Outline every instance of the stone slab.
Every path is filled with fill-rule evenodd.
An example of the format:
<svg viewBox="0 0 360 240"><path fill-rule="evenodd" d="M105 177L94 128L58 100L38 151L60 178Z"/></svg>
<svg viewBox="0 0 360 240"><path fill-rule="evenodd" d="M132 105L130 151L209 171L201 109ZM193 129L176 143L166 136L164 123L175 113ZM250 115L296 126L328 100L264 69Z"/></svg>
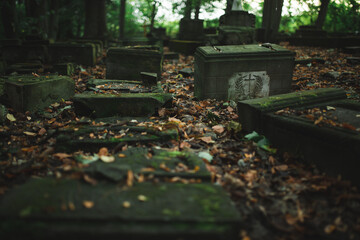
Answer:
<svg viewBox="0 0 360 240"><path fill-rule="evenodd" d="M200 99L213 98L220 100L232 100L237 101L240 99L244 99L256 97L261 97L261 93L266 92L271 95L289 92L291 88L292 77L294 65L294 59L295 53L275 44L271 44L271 47L265 47L253 44L248 45L212 46L199 47L195 54L195 68L194 81L195 87L194 91L196 97Z"/></svg>
<svg viewBox="0 0 360 240"><path fill-rule="evenodd" d="M96 48L94 44L88 43L56 43L48 45L49 51L50 62L55 63L72 62L78 64L84 65L91 66L96 64Z"/></svg>
<svg viewBox="0 0 360 240"><path fill-rule="evenodd" d="M80 115L93 117L94 118L98 118L115 116L124 117L130 116L131 117L139 117L150 116L154 114L158 108L160 108L168 104L171 104L172 96L171 94L163 93L129 93L107 94L85 93L80 94L76 94L73 100L76 113Z"/></svg>
<svg viewBox="0 0 360 240"><path fill-rule="evenodd" d="M61 129L58 130L59 136L55 139L57 140L56 149L60 152L68 152L80 150L96 152L102 147L106 147L110 149L115 147L121 143L136 143L159 142L174 140L178 140L178 132L175 130L166 130L162 131L152 128L133 126L113 126L77 126ZM91 133L95 134L93 138L88 137Z"/></svg>
<svg viewBox="0 0 360 240"><path fill-rule="evenodd" d="M21 76L10 76L5 78L5 97L12 108L16 111L22 112L39 110L50 105L51 104L62 99L67 99L71 98L74 94L75 90L75 85L74 80L68 77L62 76L43 76L37 77L30 75L25 75Z"/></svg>
<svg viewBox="0 0 360 240"><path fill-rule="evenodd" d="M103 52L104 46L103 42L101 40L91 39L74 39L69 41L71 43L82 43L80 44L89 43L94 44L96 49L96 55L97 57L101 57Z"/></svg>
<svg viewBox="0 0 360 240"><path fill-rule="evenodd" d="M40 69L41 70L44 70L44 65L39 61L33 61L31 62L26 62L16 63L11 65L7 68L7 72L10 73L17 72L15 73L21 74L25 74L38 73Z"/></svg>
<svg viewBox="0 0 360 240"><path fill-rule="evenodd" d="M2 55L2 57L9 65L12 64L20 62L37 60L42 62L46 62L49 59L47 46L43 45L19 45L21 46L13 45L9 45L11 46L6 46L2 47L0 51Z"/></svg>
<svg viewBox="0 0 360 240"><path fill-rule="evenodd" d="M26 183L12 190L1 199L0 206L0 237L4 239L62 239L66 238L73 239L172 239L237 239L240 218L239 214L230 199L221 187L210 184L158 184L146 183L136 184L130 188L123 187L103 182L99 182L96 186L72 180L32 179ZM83 201L92 201L95 205L91 208L83 207ZM122 207L125 200L131 204L129 208ZM139 201L139 195L145 196L147 201Z"/></svg>
<svg viewBox="0 0 360 240"><path fill-rule="evenodd" d="M140 72L149 72L156 73L161 77L162 65L162 53L157 46L134 46L133 47L129 47L109 48L107 52L106 67L106 78L109 79L137 80L141 78Z"/></svg>
<svg viewBox="0 0 360 240"><path fill-rule="evenodd" d="M75 71L75 69L74 64L70 63L57 63L59 64L54 64L52 69L51 70L52 72L57 73L60 75L64 75L68 76L72 75Z"/></svg>
<svg viewBox="0 0 360 240"><path fill-rule="evenodd" d="M181 53L187 55L193 55L198 47L202 46L204 45L202 41L198 41L180 40L176 39L174 40L170 40L169 42L169 46L170 50L176 52Z"/></svg>
<svg viewBox="0 0 360 240"><path fill-rule="evenodd" d="M111 163L105 163L101 161L92 162L89 167L83 170L95 177L99 175L103 176L112 181L118 182L126 179L129 170L136 174L152 175L161 178L170 178L177 177L195 179L201 179L205 181L211 181L211 175L202 159L193 153L188 152L170 151L158 149L152 149L136 147L134 148L129 148L121 153L126 157L120 157L116 155L115 161Z"/></svg>
<svg viewBox="0 0 360 240"><path fill-rule="evenodd" d="M97 92L108 93L164 93L160 83L154 80L157 79L157 74L151 73L144 73L145 77L142 76L142 81L122 80L95 79L88 79L87 86L88 90ZM153 80L151 84L148 81L147 77ZM143 73L140 74L143 75Z"/></svg>
<svg viewBox="0 0 360 240"><path fill-rule="evenodd" d="M243 124L244 129L250 131L254 130L266 136L276 147L280 147L282 150L291 152L308 162L314 163L322 170L331 175L336 176L340 173L343 178L351 180L356 185L360 186L360 178L358 172L360 153L360 131L360 119L356 117L360 110L360 104L346 99L346 93L339 89L320 89L316 91L312 90L301 93L293 93L286 96L282 95L274 96L272 98L243 101L238 104L240 122ZM327 124L315 124L315 119L312 120L305 116L294 114L280 114L276 112L280 109L288 108L303 111L308 109L319 108L321 112L327 111L328 106L334 108L329 114L340 124L347 123L344 127ZM349 124L355 128L350 130Z"/></svg>
<svg viewBox="0 0 360 240"><path fill-rule="evenodd" d="M236 45L247 44L251 44L255 42L255 28L251 27L244 27L224 26L220 26L219 29L219 34L218 38L220 45Z"/></svg>

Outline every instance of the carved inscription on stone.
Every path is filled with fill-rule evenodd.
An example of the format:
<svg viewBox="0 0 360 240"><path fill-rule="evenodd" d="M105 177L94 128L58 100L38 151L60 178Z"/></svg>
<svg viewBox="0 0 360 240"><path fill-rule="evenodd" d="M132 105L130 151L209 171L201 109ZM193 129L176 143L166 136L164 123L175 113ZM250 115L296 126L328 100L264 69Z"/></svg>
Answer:
<svg viewBox="0 0 360 240"><path fill-rule="evenodd" d="M228 100L232 100L236 101L269 96L269 83L270 79L266 72L267 71L259 71L255 72L239 72L232 75L228 81L229 85L228 92Z"/></svg>

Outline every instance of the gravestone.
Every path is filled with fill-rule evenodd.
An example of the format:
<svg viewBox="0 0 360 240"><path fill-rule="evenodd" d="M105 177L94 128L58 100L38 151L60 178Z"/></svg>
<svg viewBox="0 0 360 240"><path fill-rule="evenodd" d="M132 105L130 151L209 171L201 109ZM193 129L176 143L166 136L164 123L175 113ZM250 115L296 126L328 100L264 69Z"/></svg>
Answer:
<svg viewBox="0 0 360 240"><path fill-rule="evenodd" d="M195 85L195 96L200 99L213 98L220 100L239 100L260 97L289 92L291 88L291 84L294 65L294 53L280 46L274 44L267 47L256 45L218 46L214 47L208 46L198 48L195 57L195 71L194 75Z"/></svg>
<svg viewBox="0 0 360 240"><path fill-rule="evenodd" d="M161 77L162 65L162 53L158 47L152 46L136 46L132 47L109 48L107 52L106 67L106 78L109 79L137 80L141 79L141 72L149 72L156 73Z"/></svg>
<svg viewBox="0 0 360 240"><path fill-rule="evenodd" d="M75 111L80 115L89 116L95 118L99 118L116 116L123 117L141 117L150 116L154 114L158 108L163 107L169 104L171 105L172 95L167 93L164 93L160 85L152 86L148 86L142 85L142 82L138 81L114 80L104 80L98 79L96 80L92 80L87 84L93 92L86 92L74 95L74 103Z"/></svg>
<svg viewBox="0 0 360 240"><path fill-rule="evenodd" d="M169 41L169 47L171 50L172 51L180 53L187 55L193 55L198 47L202 46L204 45L202 41L198 41L182 40L174 39Z"/></svg>
<svg viewBox="0 0 360 240"><path fill-rule="evenodd" d="M343 178L352 180L354 184L360 185L360 180L357 167L360 156L360 120L358 114L360 110L360 103L346 99L346 94L344 90L327 88L277 95L269 97L247 100L238 102L238 113L240 122L246 131L256 131L266 136L276 147L280 147L283 151L288 151L309 162L316 163L317 166L329 174L335 176L341 174Z"/></svg>
<svg viewBox="0 0 360 240"><path fill-rule="evenodd" d="M169 183L137 183L131 187L100 181L95 186L79 181L67 179L61 180L45 178L46 179L32 179L8 192L0 201L0 219L0 238L5 239L105 239L157 239L161 240L170 239L212 239L216 240L225 239L234 240L238 237L240 216L229 197L221 187L209 183L195 184ZM87 202L93 203L90 207Z"/></svg>
<svg viewBox="0 0 360 240"><path fill-rule="evenodd" d="M75 40L70 40L69 43L79 43L84 44L89 43L94 45L96 50L96 55L97 57L101 57L103 52L104 47L104 43L100 40L92 39L73 39Z"/></svg>
<svg viewBox="0 0 360 240"><path fill-rule="evenodd" d="M16 111L22 112L31 111L41 110L43 108L48 106L53 103L62 99L67 99L71 98L74 94L75 90L75 85L74 80L68 77L60 76L42 76L38 77L31 75L24 75L22 76L12 76L4 77L5 83L5 87L4 96L6 100L12 108Z"/></svg>
<svg viewBox="0 0 360 240"><path fill-rule="evenodd" d="M96 48L94 44L88 43L55 43L49 45L49 55L51 63L57 63L72 62L78 64L89 66L92 66L96 64Z"/></svg>
<svg viewBox="0 0 360 240"><path fill-rule="evenodd" d="M114 124L110 126L76 126L60 129L58 130L59 136L55 139L57 140L56 149L60 152L68 152L80 150L94 152L98 152L100 148L105 147L110 149L115 147L121 143L129 143L127 144L136 143L161 142L173 140L178 140L178 132L175 130L168 130L160 131L154 128L134 126L126 126ZM95 136L90 137L91 132Z"/></svg>
<svg viewBox="0 0 360 240"><path fill-rule="evenodd" d="M21 62L32 61L39 61L43 63L48 61L48 51L47 46L43 45L8 45L10 46L5 46L1 48L2 57L9 65Z"/></svg>
<svg viewBox="0 0 360 240"><path fill-rule="evenodd" d="M179 27L178 39L181 40L198 41L202 41L204 38L204 29L203 24L204 20L183 18L180 20Z"/></svg>

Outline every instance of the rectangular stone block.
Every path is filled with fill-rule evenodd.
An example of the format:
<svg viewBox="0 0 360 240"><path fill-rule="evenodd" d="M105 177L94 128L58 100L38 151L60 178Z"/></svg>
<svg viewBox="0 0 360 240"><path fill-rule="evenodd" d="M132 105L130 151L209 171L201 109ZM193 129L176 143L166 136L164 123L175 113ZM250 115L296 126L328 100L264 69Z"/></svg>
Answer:
<svg viewBox="0 0 360 240"><path fill-rule="evenodd" d="M33 111L39 110L50 105L51 104L62 99L67 99L71 98L74 94L75 90L75 85L74 80L68 77L62 76L45 76L37 77L30 75L25 75L21 76L11 76L5 78L5 97L13 109L20 112Z"/></svg>
<svg viewBox="0 0 360 240"><path fill-rule="evenodd" d="M26 74L37 73L43 70L44 70L44 65L39 61L32 61L30 62L22 62L10 65L7 69L7 72L10 73L17 72L15 73L22 74Z"/></svg>
<svg viewBox="0 0 360 240"><path fill-rule="evenodd" d="M256 45L211 46L199 47L195 54L195 96L200 99L213 98L220 100L232 100L236 101L246 99L269 96L275 93L285 93L290 91L294 64L294 59L295 53L277 45L273 44L267 47Z"/></svg>
<svg viewBox="0 0 360 240"><path fill-rule="evenodd" d="M15 63L27 61L32 61L37 60L42 62L46 62L48 59L48 51L47 46L43 45L11 45L9 46L5 46L1 48L2 57L9 65Z"/></svg>
<svg viewBox="0 0 360 240"><path fill-rule="evenodd" d="M162 65L162 54L158 47L150 46L135 46L133 47L129 47L109 48L107 52L106 67L107 68L106 75L107 79L138 80L142 79L141 78L140 72L151 72L156 73L161 77Z"/></svg>
<svg viewBox="0 0 360 240"><path fill-rule="evenodd" d="M92 39L75 39L68 42L73 43L79 43L84 44L89 43L94 44L94 45L96 49L96 56L98 57L102 56L103 51L104 47L104 43L100 40Z"/></svg>
<svg viewBox="0 0 360 240"><path fill-rule="evenodd" d="M30 239L130 239L138 240L145 239L167 240L172 239L185 239L189 240L208 239L215 240L226 239L233 240L238 238L240 215L228 195L221 187L210 184L201 184L161 183L157 184L149 183L136 184L132 187L120 186L101 181L95 186L75 180L41 179L32 179L26 183L10 191L0 202L0 238L5 239ZM93 206L89 208L84 206L85 201L92 202Z"/></svg>
<svg viewBox="0 0 360 240"><path fill-rule="evenodd" d="M197 41L183 40L179 40L175 39L177 40L170 40L169 42L169 46L170 50L176 52L181 53L187 55L193 55L198 47L199 47L204 45L202 41Z"/></svg>
<svg viewBox="0 0 360 240"><path fill-rule="evenodd" d="M64 75L69 76L73 74L75 70L74 65L71 63L60 63L58 64L54 64L52 69L51 70L52 72L57 73L60 75Z"/></svg>
<svg viewBox="0 0 360 240"><path fill-rule="evenodd" d="M94 44L88 43L55 43L49 45L49 52L50 62L55 63L72 62L78 64L84 65L91 66L96 64L96 48Z"/></svg>

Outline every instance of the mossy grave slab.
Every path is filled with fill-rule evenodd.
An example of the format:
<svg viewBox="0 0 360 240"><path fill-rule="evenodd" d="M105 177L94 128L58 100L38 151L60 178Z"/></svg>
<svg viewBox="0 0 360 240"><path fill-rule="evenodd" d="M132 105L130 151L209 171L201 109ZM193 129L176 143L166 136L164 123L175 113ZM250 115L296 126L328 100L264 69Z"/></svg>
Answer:
<svg viewBox="0 0 360 240"><path fill-rule="evenodd" d="M167 93L96 93L83 93L81 94L76 94L73 99L74 103L75 111L78 115L87 116L94 118L102 118L115 116L124 117L143 117L152 115L160 108L170 104L171 106L172 95Z"/></svg>
<svg viewBox="0 0 360 240"><path fill-rule="evenodd" d="M320 169L334 176L341 175L345 178L351 180L355 185L360 185L360 181L358 170L360 155L360 119L358 115L360 111L360 105L358 102L347 100L345 91L338 89L320 89L275 96L270 98L258 99L243 101L238 104L240 122L243 124L244 129L250 131L254 130L263 134L275 145L286 151L291 152L309 162L315 163Z"/></svg>
<svg viewBox="0 0 360 240"><path fill-rule="evenodd" d="M158 149L152 149L137 147L135 148L130 148L122 152L120 156L116 156L114 162L110 163L105 163L99 160L95 162L91 163L89 167L84 169L84 171L95 176L98 175L104 176L110 180L117 182L126 179L129 169L135 174L154 175L155 177L168 178L176 177L202 179L206 181L211 181L211 175L208 171L202 159L193 153L188 152L170 151Z"/></svg>
<svg viewBox="0 0 360 240"><path fill-rule="evenodd" d="M154 46L129 46L127 47L109 48L107 52L106 67L106 79L116 79L137 80L141 78L141 72L150 72L158 74L160 76L162 69L162 63L163 57L161 52L158 47Z"/></svg>
<svg viewBox="0 0 360 240"><path fill-rule="evenodd" d="M210 184L158 184L146 183L136 184L132 187L128 188L104 182L100 182L94 186L74 180L32 179L26 183L12 190L4 196L0 203L0 238L5 239L79 239L184 239L193 240L197 239L236 239L239 229L240 216L231 200L221 187ZM92 203L90 208L86 201Z"/></svg>
<svg viewBox="0 0 360 240"><path fill-rule="evenodd" d="M75 90L75 85L74 80L68 77L64 76L56 76L52 75L48 76L41 76L37 77L32 75L23 75L21 76L13 76L5 77L5 97L8 102L13 109L20 112L33 111L40 110L43 108L48 106L53 103L62 99L67 99L71 98L74 94Z"/></svg>
<svg viewBox="0 0 360 240"><path fill-rule="evenodd" d="M96 152L102 147L112 148L121 143L135 143L158 142L173 140L178 140L178 130L166 130L162 131L152 128L133 126L84 126L78 127L76 126L67 128L59 129L59 135L57 138L57 143L56 147L58 151L62 151L69 152L78 150L82 150Z"/></svg>
<svg viewBox="0 0 360 240"><path fill-rule="evenodd" d="M89 79L87 83L87 88L92 91L99 92L111 91L117 93L162 93L163 91L160 85L155 84L155 86L149 86L149 87L143 84L144 81L139 81L119 80L97 79Z"/></svg>

